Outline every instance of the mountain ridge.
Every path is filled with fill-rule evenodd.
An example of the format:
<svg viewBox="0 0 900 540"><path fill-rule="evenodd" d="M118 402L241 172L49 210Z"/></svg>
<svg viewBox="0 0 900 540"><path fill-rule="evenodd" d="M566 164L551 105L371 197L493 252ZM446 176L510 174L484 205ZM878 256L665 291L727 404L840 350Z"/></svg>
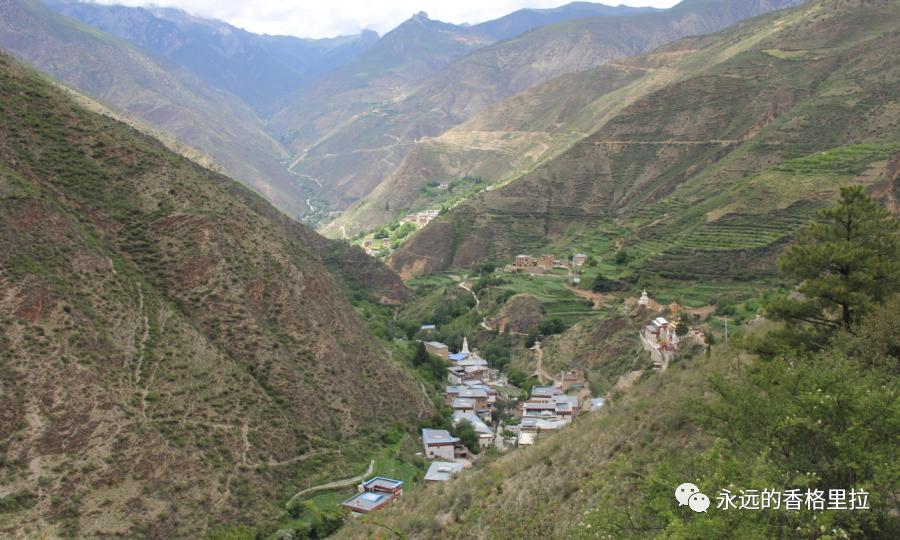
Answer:
<svg viewBox="0 0 900 540"><path fill-rule="evenodd" d="M419 169L419 147L429 145L433 140L493 105L548 80L652 49L685 36L713 32L747 17L777 8L800 4L802 0L763 0L756 2L720 1L681 3L667 10L616 17L597 17L572 20L535 29L511 39L485 47L466 56L425 82L415 93L394 106L398 127L430 121L434 124L428 132L433 138L397 131L383 131L407 143L406 163L401 162L389 176L383 179L370 196L330 224L324 225L319 229L332 237L342 228L352 234L382 224L410 207L412 192L399 188L398 182L417 182L416 190L428 181L446 182L450 179L438 171L433 176L427 168L424 175ZM347 130L372 136L365 118L350 125ZM456 162L456 155L444 156L438 153L425 159L434 161L437 169L441 162ZM389 119L372 119L375 129L393 129ZM335 147L327 149L330 156L338 153ZM470 172L464 170L455 180ZM427 116L417 111L428 111Z"/></svg>
<svg viewBox="0 0 900 540"><path fill-rule="evenodd" d="M879 9L887 21L896 16L896 4L882 2L844 21L836 20L828 3L815 3L754 20L716 35L690 39L664 50L676 53L679 46L689 51L669 66L647 73L584 107L603 113L594 131L508 186L474 197L425 228L391 258L392 265L405 276L448 266L467 266L482 259L508 259L518 252L578 239L564 229L594 228L594 235L618 222L636 231L626 237L610 234L622 245L647 246L644 272L662 272L677 259L679 269L726 256L706 239L716 227L728 228L726 217L752 220L746 229L762 231L766 212L779 212L806 198L815 201L834 192L837 180L868 183L883 178L894 151L891 145L897 137L896 129L869 112L873 107L888 112L897 97L883 85L893 72L865 47L888 49L897 46L872 13ZM816 150L832 156L852 156L860 146L858 178L824 168L820 194L793 165L779 169L779 161L790 162ZM735 243L771 253L791 230L786 221L774 239L757 244L745 239ZM866 170L865 143L876 145L880 173L862 174ZM756 200L760 207L727 205L722 191L729 191L738 200ZM825 130L827 117L841 118L842 129ZM806 42L790 32L804 24L810 34ZM772 200L761 199L748 185L776 194ZM835 33L835 48L825 46L827 31ZM814 206L790 211L811 217ZM654 58L640 57L629 61L638 67ZM871 44L859 28L872 28ZM741 274L738 264L722 276ZM859 98L840 101L839 91ZM585 82L597 72L579 75ZM703 52L712 46L718 57ZM624 91L632 97L621 102ZM854 31L838 26L852 24ZM739 107L735 95L745 100ZM854 69L850 57L860 64Z"/></svg>

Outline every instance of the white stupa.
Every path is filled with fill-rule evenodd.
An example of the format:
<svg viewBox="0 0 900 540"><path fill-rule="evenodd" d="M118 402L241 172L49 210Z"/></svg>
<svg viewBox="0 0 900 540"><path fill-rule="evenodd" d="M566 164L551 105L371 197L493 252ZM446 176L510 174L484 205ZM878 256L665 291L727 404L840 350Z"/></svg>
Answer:
<svg viewBox="0 0 900 540"><path fill-rule="evenodd" d="M466 354L466 355L470 354L469 345L468 347L467 337L464 337L462 348L460 351L460 354Z"/></svg>
<svg viewBox="0 0 900 540"><path fill-rule="evenodd" d="M638 302L638 305L642 306L646 306L648 307L650 306L651 300L648 295L646 289L644 289Z"/></svg>

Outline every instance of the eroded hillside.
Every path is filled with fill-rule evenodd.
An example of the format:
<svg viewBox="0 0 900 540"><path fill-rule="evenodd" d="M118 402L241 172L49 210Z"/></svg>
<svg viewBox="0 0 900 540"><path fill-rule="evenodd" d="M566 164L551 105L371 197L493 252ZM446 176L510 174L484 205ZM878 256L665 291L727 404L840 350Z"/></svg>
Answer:
<svg viewBox="0 0 900 540"><path fill-rule="evenodd" d="M5 490L17 503L0 516L0 535L196 537L217 523L266 519L302 478L343 472L355 443L428 410L430 405L403 371L390 363L323 264L311 232L300 229L246 189L165 149L160 143L106 117L83 110L39 76L0 55L0 434L0 472ZM403 287L385 278L381 284L401 295ZM333 254L353 261L351 251Z"/></svg>

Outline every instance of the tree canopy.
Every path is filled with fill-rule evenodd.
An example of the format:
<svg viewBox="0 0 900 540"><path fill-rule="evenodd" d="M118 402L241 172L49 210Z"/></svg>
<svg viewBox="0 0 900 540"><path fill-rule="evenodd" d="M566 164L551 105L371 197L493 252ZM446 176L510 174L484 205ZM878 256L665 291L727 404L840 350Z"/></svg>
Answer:
<svg viewBox="0 0 900 540"><path fill-rule="evenodd" d="M767 313L774 318L832 329L851 330L855 321L875 304L880 303L900 285L900 239L898 221L885 209L865 194L860 186L842 188L838 206L819 212L820 221L810 225L798 236L797 241L781 258L779 266L783 275L800 283L794 293L777 298L770 303Z"/></svg>

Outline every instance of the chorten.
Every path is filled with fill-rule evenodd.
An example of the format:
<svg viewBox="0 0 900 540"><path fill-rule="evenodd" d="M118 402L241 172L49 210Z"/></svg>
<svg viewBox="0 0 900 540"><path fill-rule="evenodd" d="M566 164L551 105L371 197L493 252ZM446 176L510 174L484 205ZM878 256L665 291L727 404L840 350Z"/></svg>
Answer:
<svg viewBox="0 0 900 540"><path fill-rule="evenodd" d="M638 302L638 305L643 306L650 306L651 301L646 290L647 289L644 289Z"/></svg>

